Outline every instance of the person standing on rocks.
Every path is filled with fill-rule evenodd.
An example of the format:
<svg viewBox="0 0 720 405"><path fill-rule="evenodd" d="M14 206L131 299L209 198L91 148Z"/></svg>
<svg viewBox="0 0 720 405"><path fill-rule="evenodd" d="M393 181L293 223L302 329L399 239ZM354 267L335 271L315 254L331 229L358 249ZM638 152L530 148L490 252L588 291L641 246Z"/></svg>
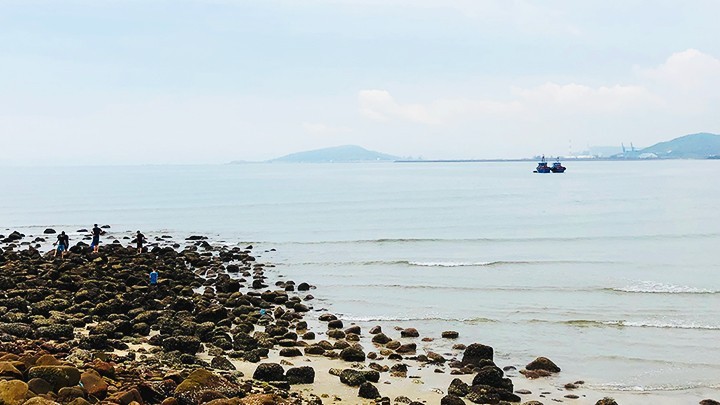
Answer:
<svg viewBox="0 0 720 405"><path fill-rule="evenodd" d="M64 258L66 252L69 246L69 238L65 233L63 230L59 235L58 234L57 241L52 245L57 245L57 247L54 253L53 257L57 257L56 256L59 251L61 254L61 258Z"/></svg>
<svg viewBox="0 0 720 405"><path fill-rule="evenodd" d="M101 228L98 227L98 224L94 224L94 226L92 230L92 235L93 235L92 239L91 248L93 248L93 253L98 253L99 250L100 236L102 232Z"/></svg>
<svg viewBox="0 0 720 405"><path fill-rule="evenodd" d="M138 254L142 253L143 248L143 244L145 241L145 237L138 229L136 237L136 241L138 252Z"/></svg>

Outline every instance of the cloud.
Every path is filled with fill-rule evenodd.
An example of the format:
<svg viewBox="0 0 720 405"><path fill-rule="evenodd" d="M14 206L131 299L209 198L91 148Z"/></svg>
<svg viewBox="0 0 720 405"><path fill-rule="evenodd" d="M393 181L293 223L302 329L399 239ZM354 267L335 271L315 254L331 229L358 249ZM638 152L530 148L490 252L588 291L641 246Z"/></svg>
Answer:
<svg viewBox="0 0 720 405"><path fill-rule="evenodd" d="M665 62L654 68L649 69L635 68L639 76L645 78L652 80L685 92L694 92L699 91L708 94L716 94L720 89L720 60L710 55L704 53L696 49L688 49L684 51L673 53Z"/></svg>

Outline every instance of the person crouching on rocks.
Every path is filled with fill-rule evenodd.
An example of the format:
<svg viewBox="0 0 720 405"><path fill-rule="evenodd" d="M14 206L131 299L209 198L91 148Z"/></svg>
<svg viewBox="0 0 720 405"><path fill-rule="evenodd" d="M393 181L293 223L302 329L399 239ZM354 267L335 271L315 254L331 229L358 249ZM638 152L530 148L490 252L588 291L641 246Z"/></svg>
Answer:
<svg viewBox="0 0 720 405"><path fill-rule="evenodd" d="M138 229L136 236L136 242L138 253L138 254L142 253L143 249L143 244L146 240L145 241L145 237Z"/></svg>
<svg viewBox="0 0 720 405"><path fill-rule="evenodd" d="M65 254L65 253L69 247L69 238L63 230L59 235L58 234L57 241L52 245L57 245L57 247L54 253L53 257L57 257L56 256L59 251L61 254L61 258L64 258Z"/></svg>
<svg viewBox="0 0 720 405"><path fill-rule="evenodd" d="M153 269L149 276L150 276L150 286L153 287L157 286L159 274L158 274L157 270Z"/></svg>

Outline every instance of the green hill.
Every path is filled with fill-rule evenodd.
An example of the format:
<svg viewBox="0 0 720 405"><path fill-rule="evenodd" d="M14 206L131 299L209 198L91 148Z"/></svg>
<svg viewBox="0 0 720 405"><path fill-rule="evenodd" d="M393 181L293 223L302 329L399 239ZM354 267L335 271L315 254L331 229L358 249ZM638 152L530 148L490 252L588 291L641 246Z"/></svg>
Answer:
<svg viewBox="0 0 720 405"><path fill-rule="evenodd" d="M720 155L720 135L708 133L699 133L682 136L669 141L659 143L639 151L642 153L650 153L655 154L659 158L671 159L675 158L684 159L705 159L711 156Z"/></svg>
<svg viewBox="0 0 720 405"><path fill-rule="evenodd" d="M271 160L269 162L300 163L337 163L360 162L391 162L399 159L399 157L368 150L359 146L351 145L340 146L301 152L295 153Z"/></svg>

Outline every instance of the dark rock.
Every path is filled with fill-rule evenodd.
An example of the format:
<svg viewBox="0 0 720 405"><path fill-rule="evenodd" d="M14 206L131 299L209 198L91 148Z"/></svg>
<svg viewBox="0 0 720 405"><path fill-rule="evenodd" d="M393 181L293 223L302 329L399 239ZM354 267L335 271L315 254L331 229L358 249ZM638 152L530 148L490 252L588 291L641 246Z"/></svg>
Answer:
<svg viewBox="0 0 720 405"><path fill-rule="evenodd" d="M612 398L608 397L605 397L597 401L595 405L618 405L616 401ZM716 405L720 404L720 403L717 402L712 400L704 400L707 401L712 401L710 402L704 403L704 401L700 401L700 405Z"/></svg>
<svg viewBox="0 0 720 405"><path fill-rule="evenodd" d="M347 347L340 352L340 358L346 361L355 362L365 362L366 356L362 349L358 347Z"/></svg>
<svg viewBox="0 0 720 405"><path fill-rule="evenodd" d="M465 405L465 403L460 397L450 394L448 394L443 397L440 402L440 405Z"/></svg>
<svg viewBox="0 0 720 405"><path fill-rule="evenodd" d="M295 357L302 356L302 352L297 348L295 347L287 348L287 347L280 350L279 355L282 357Z"/></svg>
<svg viewBox="0 0 720 405"><path fill-rule="evenodd" d="M43 379L39 378L33 378L28 381L28 386L30 390L34 393L38 395L47 394L53 390L53 386L49 383Z"/></svg>
<svg viewBox="0 0 720 405"><path fill-rule="evenodd" d="M179 351L182 353L189 354L193 355L199 351L200 351L201 344L200 340L196 337L192 336L171 336L163 339L162 344L163 349L168 352L173 351Z"/></svg>
<svg viewBox="0 0 720 405"><path fill-rule="evenodd" d="M524 367L528 370L544 370L552 373L556 373L562 370L554 363L546 357L539 357Z"/></svg>
<svg viewBox="0 0 720 405"><path fill-rule="evenodd" d="M458 378L452 379L452 381L447 391L448 393L459 397L463 397L467 395L469 391L469 385L463 381Z"/></svg>
<svg viewBox="0 0 720 405"><path fill-rule="evenodd" d="M108 389L108 385L103 379L97 371L91 369L81 374L81 381L82 385L87 391L91 395L101 400L105 398L107 394Z"/></svg>
<svg viewBox="0 0 720 405"><path fill-rule="evenodd" d="M392 340L388 336L381 332L379 332L373 336L372 341L374 343L375 343L383 345L388 343Z"/></svg>
<svg viewBox="0 0 720 405"><path fill-rule="evenodd" d="M492 347L476 343L470 345L466 348L461 362L465 365L479 365L483 364L482 360L490 360L492 363L493 357L493 349Z"/></svg>
<svg viewBox="0 0 720 405"><path fill-rule="evenodd" d="M282 381L286 380L285 375L284 369L280 364L274 363L264 363L258 365L253 375L253 379L269 382L272 381Z"/></svg>
<svg viewBox="0 0 720 405"><path fill-rule="evenodd" d="M232 370L236 370L236 367L225 357L221 356L217 356L212 359L211 363L211 367L215 369L230 371Z"/></svg>
<svg viewBox="0 0 720 405"><path fill-rule="evenodd" d="M377 388L373 384L369 382L361 383L358 393L358 397L363 398L369 399L373 399L381 397L381 396Z"/></svg>
<svg viewBox="0 0 720 405"><path fill-rule="evenodd" d="M459 337L459 333L455 331L443 331L441 335L442 338L451 339L455 339Z"/></svg>
<svg viewBox="0 0 720 405"><path fill-rule="evenodd" d="M228 398L245 395L244 391L237 385L218 375L210 372L204 369L197 369L190 374L175 390L175 395L180 405L195 405L199 404L201 399L206 391L214 391Z"/></svg>
<svg viewBox="0 0 720 405"><path fill-rule="evenodd" d="M50 228L46 228L43 233L46 234L56 234L56 231L54 229Z"/></svg>
<svg viewBox="0 0 720 405"><path fill-rule="evenodd" d="M286 375L288 383L292 385L301 384L310 384L314 383L315 373L314 369L309 366L302 366L288 369Z"/></svg>
<svg viewBox="0 0 720 405"><path fill-rule="evenodd" d="M420 335L416 328L407 328L401 331L401 337L419 337Z"/></svg>
<svg viewBox="0 0 720 405"><path fill-rule="evenodd" d="M353 387L361 385L367 381L364 373L360 371L352 369L344 369L340 374L340 380L342 383Z"/></svg>
<svg viewBox="0 0 720 405"><path fill-rule="evenodd" d="M485 366L478 371L478 374L474 378L471 385L484 385L503 389L512 392L514 387L511 380L503 377L503 371L494 366Z"/></svg>

